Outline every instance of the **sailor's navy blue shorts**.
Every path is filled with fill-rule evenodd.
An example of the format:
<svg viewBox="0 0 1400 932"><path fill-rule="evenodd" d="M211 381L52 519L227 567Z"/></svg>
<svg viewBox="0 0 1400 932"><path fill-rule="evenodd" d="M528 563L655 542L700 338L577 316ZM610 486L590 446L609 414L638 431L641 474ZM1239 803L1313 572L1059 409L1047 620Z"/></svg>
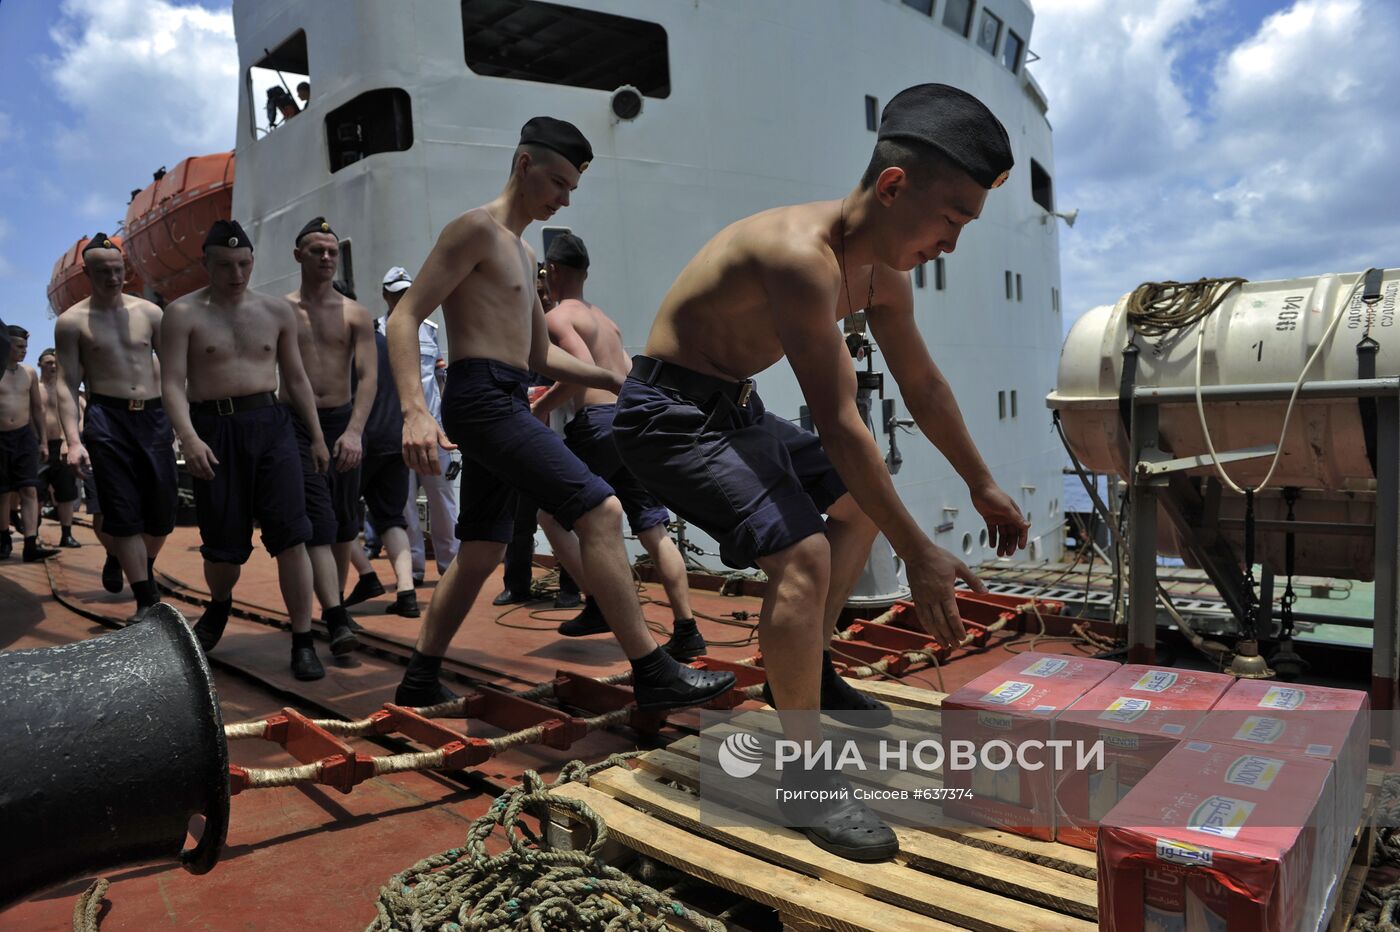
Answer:
<svg viewBox="0 0 1400 932"><path fill-rule="evenodd" d="M203 542L201 553L206 561L241 564L251 555L254 520L259 524L263 546L272 557L309 540L312 532L306 514L302 468L292 423L297 419L286 405L274 404L222 414L209 410L206 404L191 403L191 419L197 434L211 449L218 460L212 480L193 479L197 519ZM103 492L103 509L110 507Z"/></svg>
<svg viewBox="0 0 1400 932"><path fill-rule="evenodd" d="M613 421L616 408L615 404L593 404L582 409L564 427L564 443L594 474L607 482L613 489L623 507L633 535L668 522L670 514L625 467L613 439Z"/></svg>
<svg viewBox="0 0 1400 932"><path fill-rule="evenodd" d="M172 428L159 398L134 401L91 395L86 411L81 439L88 452L94 480L103 508L103 531L119 538L145 533L156 537L168 535L175 527L178 498L178 480Z"/></svg>
<svg viewBox="0 0 1400 932"><path fill-rule="evenodd" d="M311 434L299 417L293 416L299 456L302 464L306 513L312 528L308 546L322 546L354 540L362 530L363 518L359 507L360 491L360 466L342 473L336 469L333 454L334 445L346 428L353 410L353 402L332 408L318 408L317 413L327 450L333 452L327 474L317 473L311 455Z"/></svg>
<svg viewBox="0 0 1400 932"><path fill-rule="evenodd" d="M366 443L360 471L360 489L370 525L376 535L382 535L391 528L408 528L405 514L409 489L409 470L403 459L401 445L397 440L392 447L379 445L371 441Z"/></svg>
<svg viewBox="0 0 1400 932"><path fill-rule="evenodd" d="M0 494L13 492L25 487L39 488L42 484L39 474L39 449L37 436L32 425L27 425L7 431L0 431Z"/></svg>
<svg viewBox="0 0 1400 932"><path fill-rule="evenodd" d="M555 433L531 414L527 399L530 372L492 359L464 358L449 364L441 411L445 433L462 451L461 504L456 530L458 540L509 543L513 535L517 492L533 500L568 531L579 518L613 495L613 488L591 472Z"/></svg>
<svg viewBox="0 0 1400 932"><path fill-rule="evenodd" d="M755 566L758 558L778 552L810 536L825 532L824 512L847 491L816 435L768 412L755 391L747 387L639 355L619 395L612 433L624 464L661 503L720 542L722 562L736 570ZM665 387L668 382L686 383L689 390Z"/></svg>

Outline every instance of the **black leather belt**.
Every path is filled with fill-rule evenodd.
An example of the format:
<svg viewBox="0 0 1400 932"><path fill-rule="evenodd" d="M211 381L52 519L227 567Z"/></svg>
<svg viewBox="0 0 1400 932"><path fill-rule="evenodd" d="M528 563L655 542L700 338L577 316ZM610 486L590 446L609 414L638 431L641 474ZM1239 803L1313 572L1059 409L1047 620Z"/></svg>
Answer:
<svg viewBox="0 0 1400 932"><path fill-rule="evenodd" d="M736 382L696 371L639 354L632 359L634 363L630 376L648 384L678 392L699 403L704 403L717 394L727 397L738 407L746 407L755 387L752 378Z"/></svg>
<svg viewBox="0 0 1400 932"><path fill-rule="evenodd" d="M147 409L162 409L162 399L158 397L147 399L131 399L92 393L88 393L88 400L89 404L96 404L109 408L133 411L139 411Z"/></svg>
<svg viewBox="0 0 1400 932"><path fill-rule="evenodd" d="M274 392L262 392L238 397L208 400L190 403L190 413L213 414L228 416L240 412L268 407L279 403Z"/></svg>

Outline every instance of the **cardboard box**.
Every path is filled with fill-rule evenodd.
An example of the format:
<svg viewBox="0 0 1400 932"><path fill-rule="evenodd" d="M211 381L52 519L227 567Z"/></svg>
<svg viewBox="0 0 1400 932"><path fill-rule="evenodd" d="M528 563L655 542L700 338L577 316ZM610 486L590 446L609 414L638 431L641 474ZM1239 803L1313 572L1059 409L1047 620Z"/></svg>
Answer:
<svg viewBox="0 0 1400 932"><path fill-rule="evenodd" d="M942 705L942 730L946 747L956 740L969 740L981 745L998 738L1014 745L1028 741L1049 741L1051 720L1120 667L1117 663L1076 656L1027 652L1015 656L946 697ZM1025 770L1015 763L1000 770L979 766L970 771L945 768L944 787L971 790L972 798L944 800L943 813L954 818L1047 840L1053 838L1053 766Z"/></svg>
<svg viewBox="0 0 1400 932"><path fill-rule="evenodd" d="M1054 738L1085 745L1103 742L1103 768L1067 768L1056 773L1056 841L1094 851L1098 823L1161 759L1196 728L1203 714L1213 707L1235 680L1222 674L1127 664L1094 688L1054 721Z"/></svg>
<svg viewBox="0 0 1400 932"><path fill-rule="evenodd" d="M1340 890L1339 878L1345 873L1352 840L1362 817L1370 739L1369 698L1363 691L1245 679L1236 681L1212 711L1204 717L1192 736L1202 741L1233 743L1262 755L1303 756L1329 762L1335 768L1335 812L1323 822L1324 841L1330 853L1329 861L1314 872L1323 896L1330 904Z"/></svg>
<svg viewBox="0 0 1400 932"><path fill-rule="evenodd" d="M1109 932L1153 932L1160 929L1188 932L1315 932L1326 918L1326 902L1311 879L1319 860L1328 854L1321 829L1335 806L1333 768L1328 762L1301 757L1266 756L1240 746L1189 740L1178 745L1101 821L1098 851L1100 929Z"/></svg>

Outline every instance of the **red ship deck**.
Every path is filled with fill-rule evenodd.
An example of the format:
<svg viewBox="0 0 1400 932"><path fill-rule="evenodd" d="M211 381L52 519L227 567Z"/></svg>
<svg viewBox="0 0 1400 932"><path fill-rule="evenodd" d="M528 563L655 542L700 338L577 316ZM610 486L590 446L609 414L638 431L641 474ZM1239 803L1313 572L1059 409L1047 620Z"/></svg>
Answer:
<svg viewBox="0 0 1400 932"><path fill-rule="evenodd" d="M565 751L530 745L500 754L478 769L479 783L438 774L410 773L373 778L346 794L318 785L246 791L233 799L228 842L219 865L206 876L192 876L173 864L113 870L101 923L103 930L200 929L359 929L370 923L381 884L420 858L460 845L470 822L489 808L493 790L513 785L527 768L551 775L570 759L600 761L610 754L638 748L638 735L624 728L594 733ZM403 667L365 650L333 664L323 641L318 646L329 675L313 684L294 681L288 668L289 635L271 626L235 617L212 658L225 723L261 718L287 705L310 714L361 718L391 699ZM0 650L45 647L103 635L112 629L86 615L123 619L135 609L128 591L116 597L100 588L103 551L87 528L78 527L83 549L66 551L48 564L0 564L0 600L9 607L0 619ZM552 629L574 611L550 610L548 601L508 612L488 604L500 581L492 580L451 646L450 658L473 666L480 678L515 689L553 678L561 668L599 677L626 670L626 662L610 638L563 639ZM0 929L46 930L71 928L73 903L92 878L84 877L0 913ZM987 651L957 654L937 675L929 669L904 677L909 685L949 691L1007 658L1000 645L1016 635L999 635ZM161 581L197 591L203 587L196 531L179 527L158 560ZM245 609L278 616L275 565L259 550L247 565L234 597ZM411 647L420 622L379 614L388 602L382 599L351 609L365 629L393 644ZM747 627L700 619L714 657L738 661L757 652ZM758 598L693 591L696 613L723 618L734 612L758 613ZM231 761L244 766L282 766L292 762L276 745L259 741L237 741L230 744ZM665 605L645 604L645 615L658 627L667 627L671 616ZM1072 650L1064 640L1039 644L1038 650ZM198 606L169 599L190 617L198 617ZM645 597L665 598L658 586L644 586ZM431 599L432 569L419 601ZM365 753L385 753L381 746L365 745ZM666 728L662 740L679 734Z"/></svg>

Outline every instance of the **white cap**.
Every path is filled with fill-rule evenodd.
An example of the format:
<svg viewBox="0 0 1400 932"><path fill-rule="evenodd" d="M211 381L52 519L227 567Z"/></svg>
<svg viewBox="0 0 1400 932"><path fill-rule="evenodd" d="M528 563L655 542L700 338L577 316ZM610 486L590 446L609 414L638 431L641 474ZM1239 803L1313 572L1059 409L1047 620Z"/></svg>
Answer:
<svg viewBox="0 0 1400 932"><path fill-rule="evenodd" d="M383 290L396 293L407 289L411 284L413 280L405 268L396 266L390 269L383 278Z"/></svg>

